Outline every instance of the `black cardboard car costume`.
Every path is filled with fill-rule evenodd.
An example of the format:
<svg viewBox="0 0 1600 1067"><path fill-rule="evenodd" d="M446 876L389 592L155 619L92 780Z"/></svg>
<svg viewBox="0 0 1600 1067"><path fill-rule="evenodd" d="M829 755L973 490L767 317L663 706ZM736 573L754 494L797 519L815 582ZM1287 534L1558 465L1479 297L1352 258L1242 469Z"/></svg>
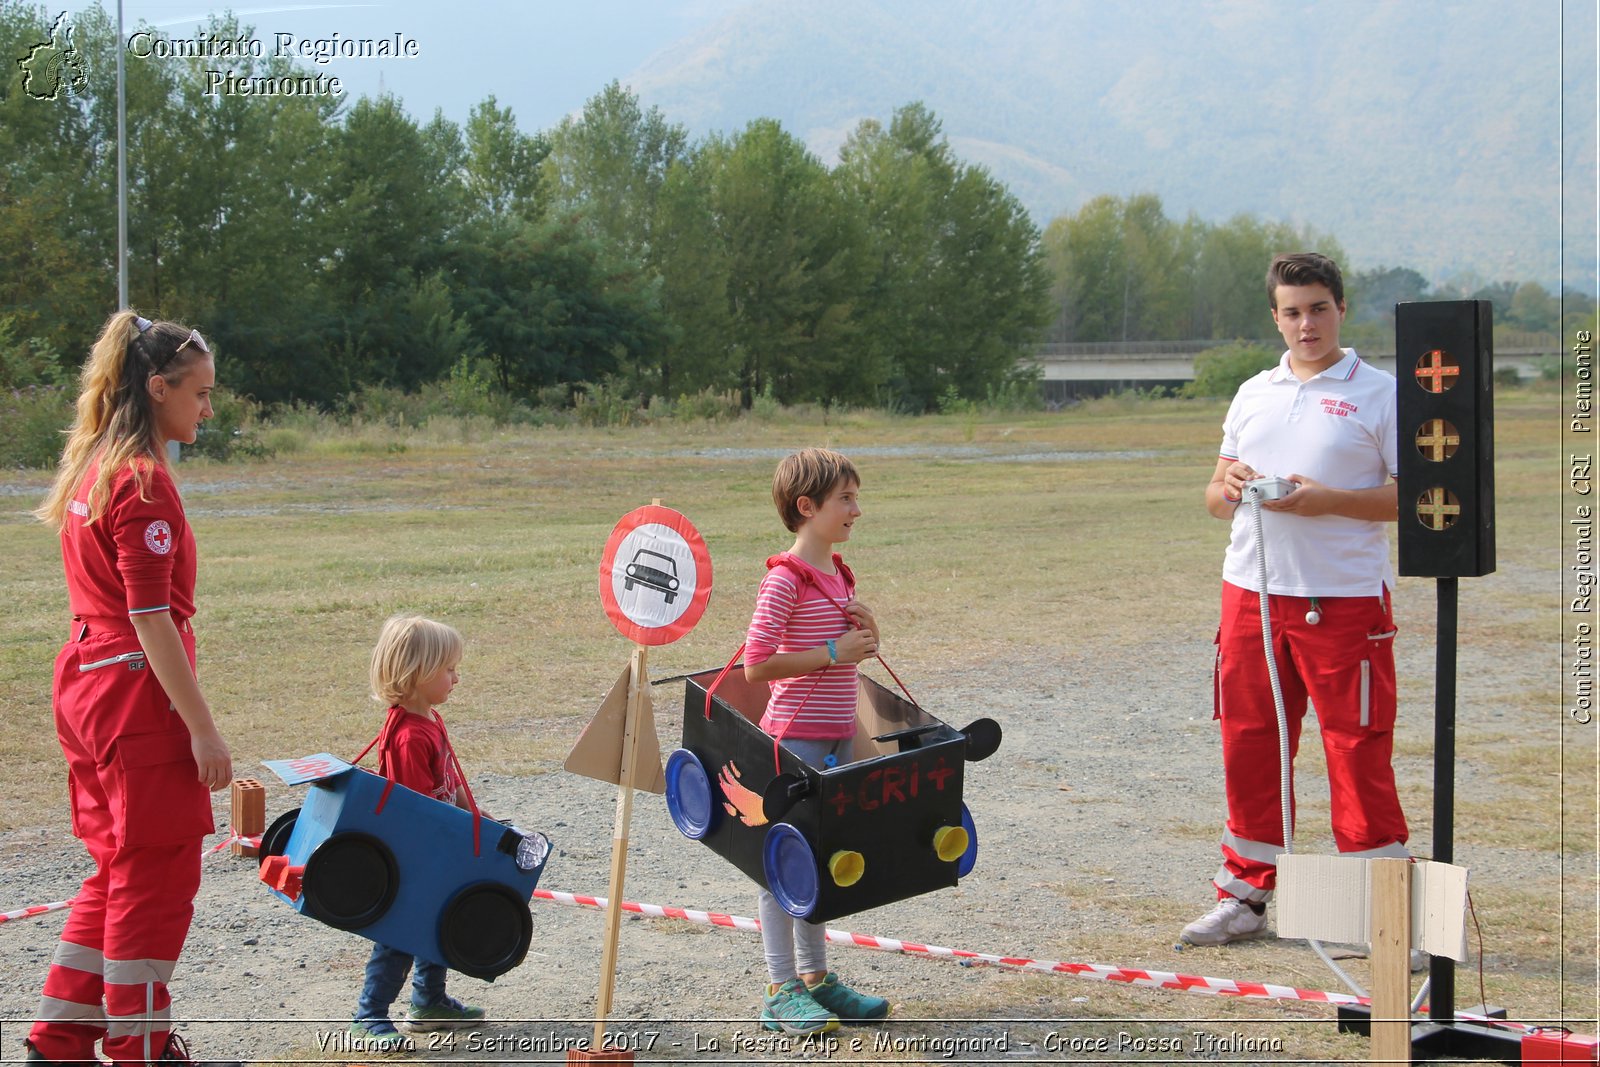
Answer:
<svg viewBox="0 0 1600 1067"><path fill-rule="evenodd" d="M954 885L971 870L977 854L977 831L962 797L965 764L989 757L1000 745L1001 729L992 719L980 719L959 731L864 675L860 676L854 763L819 768L808 765L759 727L770 691L766 683L750 683L732 663L721 671L710 670L687 677L682 745L666 762L666 794L670 818L683 835L702 842L771 892L789 914L817 923Z"/></svg>
<svg viewBox="0 0 1600 1067"><path fill-rule="evenodd" d="M310 784L303 806L279 817L263 835L260 848L261 876L273 893L309 917L478 978L490 981L521 963L531 942L532 924L528 903L548 858L549 840L420 794L326 753L297 759L265 763L289 785Z"/></svg>

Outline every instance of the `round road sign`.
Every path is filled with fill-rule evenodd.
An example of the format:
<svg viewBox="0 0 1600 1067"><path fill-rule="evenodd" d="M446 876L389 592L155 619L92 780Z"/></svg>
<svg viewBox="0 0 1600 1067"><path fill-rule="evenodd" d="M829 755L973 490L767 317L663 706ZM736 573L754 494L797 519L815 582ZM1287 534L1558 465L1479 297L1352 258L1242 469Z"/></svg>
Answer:
<svg viewBox="0 0 1600 1067"><path fill-rule="evenodd" d="M600 596L608 618L625 637L644 645L670 644L690 631L701 618L712 591L712 567L707 547L696 529L683 514L658 505L648 505L626 514L611 532L602 555L599 576Z"/></svg>

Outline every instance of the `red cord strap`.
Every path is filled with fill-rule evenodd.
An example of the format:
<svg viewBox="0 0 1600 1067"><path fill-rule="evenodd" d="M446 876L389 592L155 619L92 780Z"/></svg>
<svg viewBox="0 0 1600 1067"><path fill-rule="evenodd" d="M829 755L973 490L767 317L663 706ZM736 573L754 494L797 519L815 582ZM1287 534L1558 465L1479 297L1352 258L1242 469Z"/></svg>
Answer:
<svg viewBox="0 0 1600 1067"><path fill-rule="evenodd" d="M783 567L803 586L809 585L814 588L843 614L849 627L853 629L860 628L844 606L817 583L809 568L795 567L780 555L768 560L769 569ZM803 709L807 700L820 682L826 667L815 672L814 679L794 711L773 735L775 773L781 773L780 750L779 742ZM704 715L710 720L713 695L746 647L742 642L707 690ZM872 656L882 664L913 706L921 710L920 706L899 677L879 654ZM833 561L840 574L844 576L847 588L853 593L855 582L853 573L844 563L841 556L835 552Z"/></svg>
<svg viewBox="0 0 1600 1067"><path fill-rule="evenodd" d="M469 808L473 815L473 850L475 858L481 854L481 826L482 814L476 803L466 776L450 742L446 728L436 709L430 709L434 719L445 736L446 754L467 797ZM362 759L389 734L399 720L392 706L384 724L377 735L350 763L358 766ZM380 814L386 803L394 782L390 778L390 783L383 791L374 814ZM400 708L399 714L409 714Z"/></svg>

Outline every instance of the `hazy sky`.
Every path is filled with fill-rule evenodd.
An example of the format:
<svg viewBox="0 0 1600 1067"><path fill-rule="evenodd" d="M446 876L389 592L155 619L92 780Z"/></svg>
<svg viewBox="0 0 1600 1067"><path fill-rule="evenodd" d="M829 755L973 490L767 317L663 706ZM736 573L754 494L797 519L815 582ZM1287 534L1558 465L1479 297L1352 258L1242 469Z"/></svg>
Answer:
<svg viewBox="0 0 1600 1067"><path fill-rule="evenodd" d="M401 97L408 111L424 120L439 106L452 121L464 122L471 107L492 93L500 105L512 107L523 130L551 127L614 78L623 78L656 50L742 6L748 0L585 0L440 3L436 0L373 0L342 4L249 4L231 9L270 53L280 32L301 39L405 37L417 41L417 59L334 59L317 70L340 77L350 100L385 89ZM169 37L193 37L209 14L229 11L225 6L205 8L190 0L124 0L124 31L130 35L141 23L158 28ZM104 0L114 17L114 0ZM227 59L218 59L218 69L226 69Z"/></svg>

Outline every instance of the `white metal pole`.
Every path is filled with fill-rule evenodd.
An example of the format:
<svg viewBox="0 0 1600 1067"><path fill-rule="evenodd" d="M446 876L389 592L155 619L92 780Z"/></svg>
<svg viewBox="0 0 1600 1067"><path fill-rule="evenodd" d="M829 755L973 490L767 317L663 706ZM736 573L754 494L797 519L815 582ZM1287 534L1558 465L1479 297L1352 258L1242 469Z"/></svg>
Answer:
<svg viewBox="0 0 1600 1067"><path fill-rule="evenodd" d="M121 310L129 306L127 269L126 145L124 44L123 2L118 0L117 10L116 72L117 134L117 215L118 237L117 253L118 275L118 305Z"/></svg>

